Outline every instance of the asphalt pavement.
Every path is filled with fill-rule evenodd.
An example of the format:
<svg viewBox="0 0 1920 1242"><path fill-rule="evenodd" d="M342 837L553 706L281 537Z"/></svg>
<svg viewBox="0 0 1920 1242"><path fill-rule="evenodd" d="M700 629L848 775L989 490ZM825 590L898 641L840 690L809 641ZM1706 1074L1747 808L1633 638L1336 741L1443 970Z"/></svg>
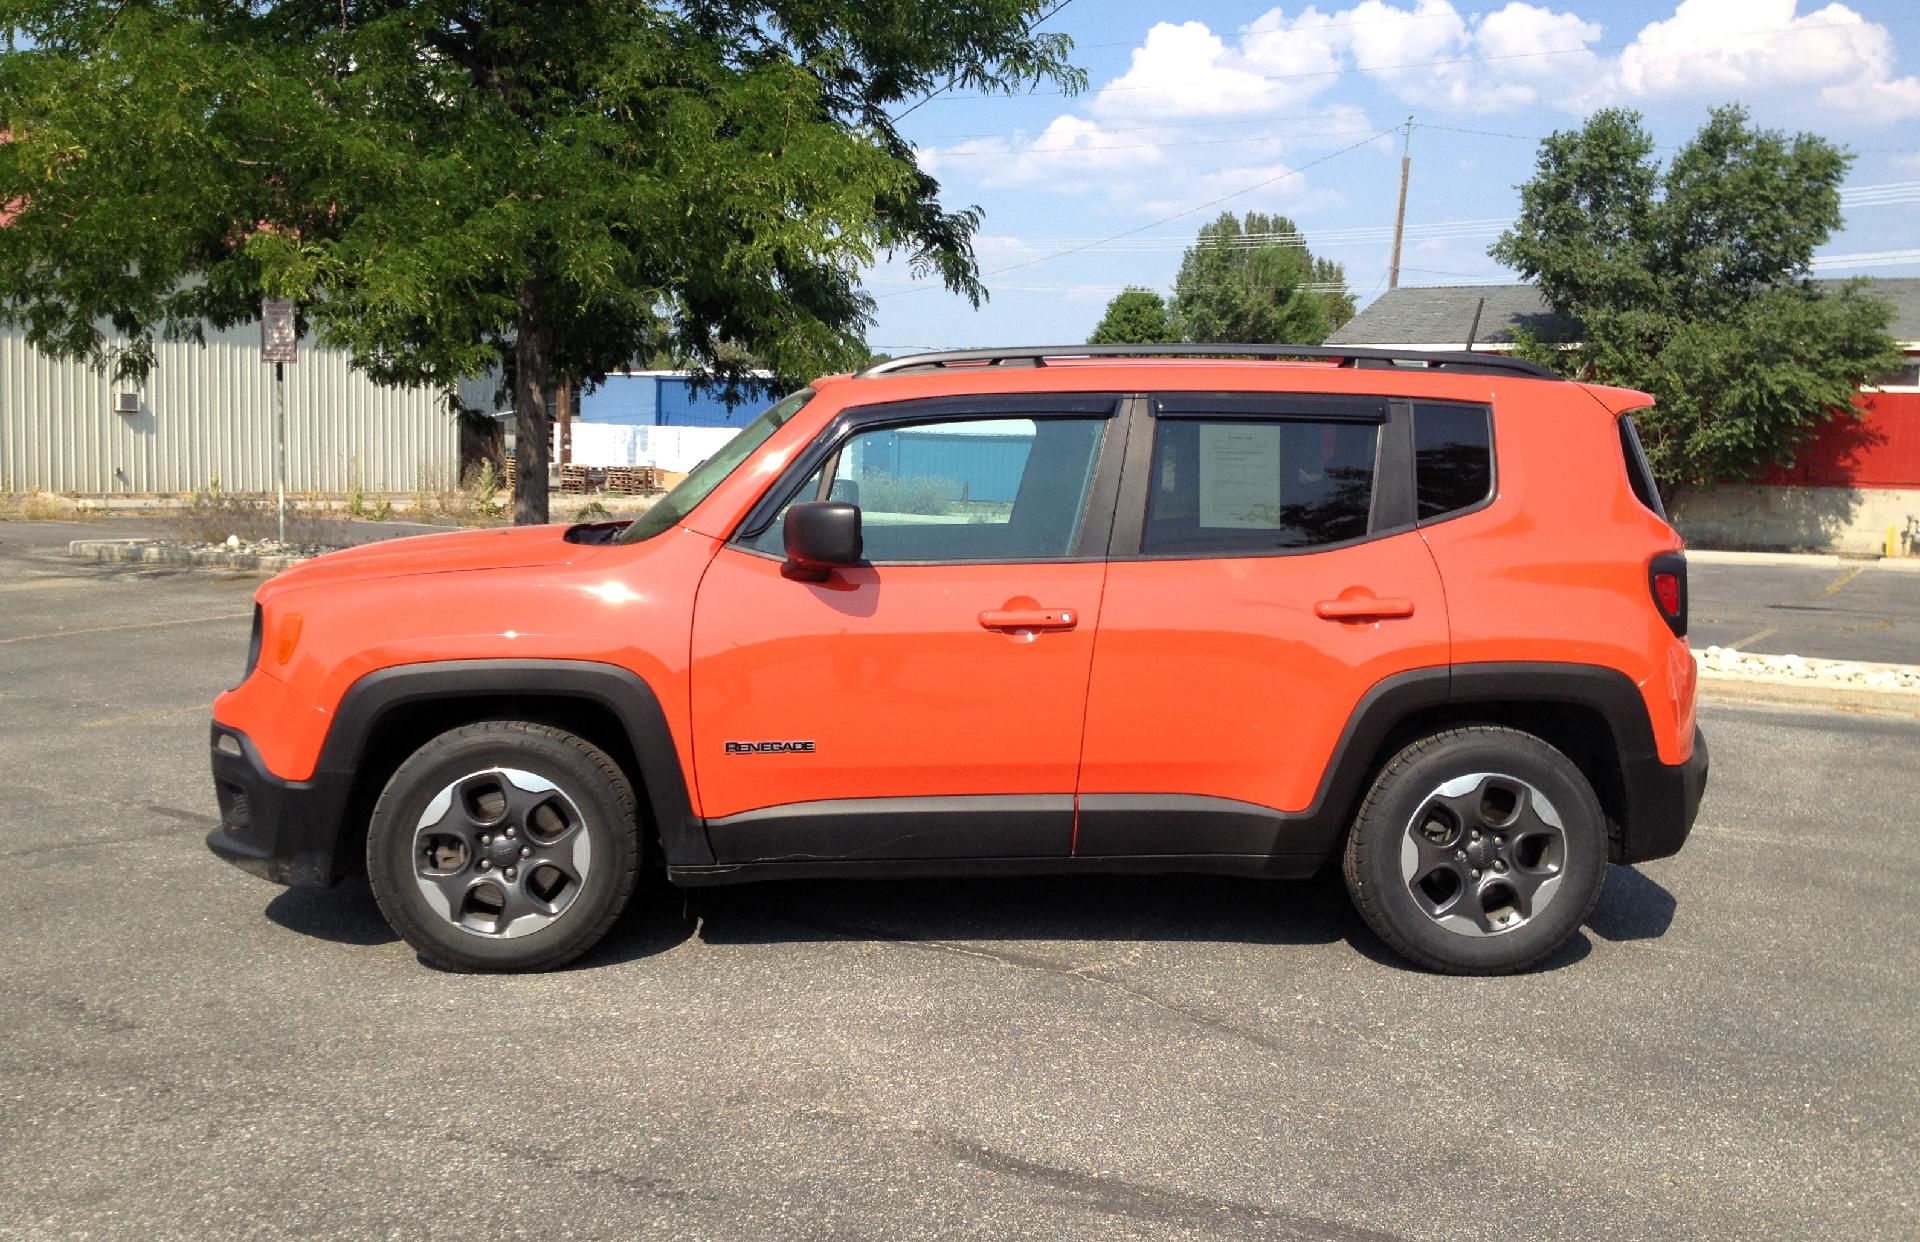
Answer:
<svg viewBox="0 0 1920 1242"><path fill-rule="evenodd" d="M1757 654L1791 654L1832 659L1907 664L1920 663L1920 573L1864 561L1838 564L1730 563L1692 563L1689 567L1689 637L1695 648L1718 644Z"/></svg>
<svg viewBox="0 0 1920 1242"><path fill-rule="evenodd" d="M1919 877L1906 863L1920 846L1920 719L1708 705L1714 776L1694 839L1678 858L1614 870L1581 938L1540 972L1508 979L1444 979L1406 969L1365 930L1332 880L1285 884L1194 877L782 884L677 894L658 886L576 969L520 979L430 971L387 930L365 889L282 891L216 861L200 842L216 815L207 770L207 702L241 674L252 578L166 568L77 564L58 554L64 532L0 522L0 765L11 787L4 833L11 908L0 935L0 1238L329 1236L772 1239L1067 1238L1910 1237L1920 1233Z"/></svg>

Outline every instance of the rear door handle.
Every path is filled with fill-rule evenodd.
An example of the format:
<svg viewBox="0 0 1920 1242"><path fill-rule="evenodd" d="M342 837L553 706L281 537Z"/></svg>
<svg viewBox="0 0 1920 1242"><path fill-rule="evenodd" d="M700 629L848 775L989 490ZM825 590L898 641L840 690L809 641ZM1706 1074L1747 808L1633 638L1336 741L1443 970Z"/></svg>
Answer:
<svg viewBox="0 0 1920 1242"><path fill-rule="evenodd" d="M981 627L990 630L1071 630L1077 625L1078 611L1070 608L1050 609L1007 609L982 611L977 618Z"/></svg>
<svg viewBox="0 0 1920 1242"><path fill-rule="evenodd" d="M1407 598L1387 598L1361 597L1319 601L1315 606L1315 613L1319 618L1333 620L1353 620L1408 617L1414 614L1414 602Z"/></svg>

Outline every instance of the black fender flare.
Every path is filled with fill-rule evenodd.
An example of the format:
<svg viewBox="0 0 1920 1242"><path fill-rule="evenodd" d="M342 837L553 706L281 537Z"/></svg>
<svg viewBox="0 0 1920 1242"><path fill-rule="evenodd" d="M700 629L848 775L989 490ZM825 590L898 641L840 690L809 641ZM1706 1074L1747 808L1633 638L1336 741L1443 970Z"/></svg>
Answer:
<svg viewBox="0 0 1920 1242"><path fill-rule="evenodd" d="M508 695L584 700L607 709L621 723L638 770L631 775L641 783L667 863L677 866L709 864L714 860L703 822L693 815L686 776L680 765L673 735L657 694L643 678L624 667L597 661L546 659L479 659L426 662L391 666L366 674L350 686L337 705L312 783L336 791L338 814L347 812L347 798L366 761L366 749L381 721L397 708L426 701Z"/></svg>

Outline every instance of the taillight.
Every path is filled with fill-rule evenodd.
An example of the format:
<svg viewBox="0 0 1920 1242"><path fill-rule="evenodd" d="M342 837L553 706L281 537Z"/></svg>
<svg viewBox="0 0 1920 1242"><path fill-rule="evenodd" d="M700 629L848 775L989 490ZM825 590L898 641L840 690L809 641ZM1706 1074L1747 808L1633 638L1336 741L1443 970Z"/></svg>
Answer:
<svg viewBox="0 0 1920 1242"><path fill-rule="evenodd" d="M1649 585L1653 600L1663 619L1675 636L1684 638L1687 631L1687 583L1686 562L1683 554L1671 552L1658 554L1652 559L1649 569Z"/></svg>

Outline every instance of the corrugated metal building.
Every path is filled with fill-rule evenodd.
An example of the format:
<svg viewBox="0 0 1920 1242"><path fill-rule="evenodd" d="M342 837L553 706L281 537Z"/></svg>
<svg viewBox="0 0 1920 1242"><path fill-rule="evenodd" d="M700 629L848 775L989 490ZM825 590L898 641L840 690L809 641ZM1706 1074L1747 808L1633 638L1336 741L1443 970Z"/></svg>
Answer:
<svg viewBox="0 0 1920 1242"><path fill-rule="evenodd" d="M730 410L715 388L696 393L687 374L669 371L637 371L610 375L592 391L580 394L578 415L583 422L693 427L740 427L753 420L774 398L766 395L748 395Z"/></svg>
<svg viewBox="0 0 1920 1242"><path fill-rule="evenodd" d="M229 492L263 492L273 489L273 369L259 361L259 328L248 325L208 336L207 345L159 343L155 367L142 387L118 384L84 364L55 361L27 347L22 329L0 326L0 491L44 490L84 494L182 493L205 487L215 479ZM458 429L443 397L431 391L382 388L351 370L343 353L318 350L303 340L299 362L287 368L287 485L290 491L340 493L354 485L375 493L451 487L458 474ZM137 410L116 413L116 394L136 394Z"/></svg>

